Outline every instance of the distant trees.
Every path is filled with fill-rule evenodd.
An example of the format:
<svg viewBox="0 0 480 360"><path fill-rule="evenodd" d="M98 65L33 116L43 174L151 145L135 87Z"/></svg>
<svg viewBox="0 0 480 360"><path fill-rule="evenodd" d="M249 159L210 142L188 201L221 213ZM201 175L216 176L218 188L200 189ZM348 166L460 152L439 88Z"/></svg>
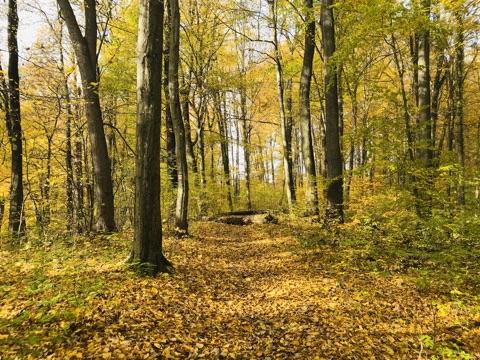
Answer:
<svg viewBox="0 0 480 360"><path fill-rule="evenodd" d="M1 73L1 110L7 118L0 126L0 147L8 157L0 157L0 198L11 198L4 204L3 219L9 213L10 233L23 234L26 222L35 222L42 237L59 228L71 235L95 230L110 232L118 227L139 226L137 238L150 244L151 235L146 229L161 211L177 237L187 234L189 219L209 216L216 212L261 208L281 209L335 223L346 220L378 194L400 194L421 223L441 209L469 206L480 196L476 155L480 150L480 128L472 106L478 102L478 48L471 39L478 35L478 8L471 2L460 0L444 2L439 6L429 0L360 2L351 0L304 0L302 4L284 0L226 4L218 0L164 1L161 66L145 62L140 74L131 59L138 39L131 34L137 31L152 43L158 31L150 17L137 29L137 7L115 2L57 0L60 18L50 19L40 4L36 6L48 28L27 51L29 60L18 70L16 1L9 1L9 63ZM158 2L141 1L143 16L159 16ZM160 204L145 204L144 193L156 200L159 183L164 184ZM159 168L144 165L148 158L166 170L158 184L153 181ZM159 59L160 55L145 44L139 51ZM163 69L160 90L151 84ZM154 97L163 99L162 107L150 108ZM165 140L160 146L150 132ZM138 161L138 173L134 178L132 170ZM141 148L133 150L135 139ZM133 129L137 117L138 133ZM154 233L161 234L157 223ZM23 89L19 88L19 71Z"/></svg>

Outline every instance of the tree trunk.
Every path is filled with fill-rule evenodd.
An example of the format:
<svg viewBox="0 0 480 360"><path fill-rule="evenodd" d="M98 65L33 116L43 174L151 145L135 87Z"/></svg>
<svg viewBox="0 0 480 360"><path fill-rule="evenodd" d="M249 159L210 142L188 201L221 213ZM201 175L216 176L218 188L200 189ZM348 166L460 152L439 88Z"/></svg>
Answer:
<svg viewBox="0 0 480 360"><path fill-rule="evenodd" d="M455 45L455 102L454 100L455 106L456 134L455 134L457 158L460 166L459 181L457 189L457 203L460 205L465 205L465 185L464 181L465 163L464 129L464 79L465 75L464 66L464 46L463 19L463 14L459 11L454 15L456 16L458 29L457 30Z"/></svg>
<svg viewBox="0 0 480 360"><path fill-rule="evenodd" d="M220 145L222 162L223 166L223 170L224 180L226 188L226 193L229 210L233 212L233 204L231 191L230 172L229 156L228 145L229 141L228 140L227 125L225 116L222 112L221 105L221 101L218 95L217 98L217 113L218 125L220 137Z"/></svg>
<svg viewBox="0 0 480 360"><path fill-rule="evenodd" d="M151 275L161 272L167 272L171 270L171 265L162 253L162 230L160 196L160 144L161 110L162 65L163 25L164 5L162 0L140 0L139 13L137 53L137 119L136 140L135 223L135 238L130 260L141 273Z"/></svg>
<svg viewBox="0 0 480 360"><path fill-rule="evenodd" d="M242 124L243 146L244 153L245 171L246 198L247 202L247 209L252 210L251 187L251 173L250 150L250 136L251 128L249 120L247 118L247 111L246 104L247 98L246 93L245 84L242 84L240 91L240 116Z"/></svg>
<svg viewBox="0 0 480 360"><path fill-rule="evenodd" d="M303 61L300 83L300 120L301 128L302 150L303 158L306 174L305 178L306 188L306 216L319 216L318 202L317 180L313 144L312 127L311 123L310 102L310 92L315 44L315 21L313 11L313 0L305 0L304 4L306 9L305 20L306 24L305 33L305 41Z"/></svg>
<svg viewBox="0 0 480 360"><path fill-rule="evenodd" d="M240 128L238 118L238 116L235 116L234 121L235 125L235 129L236 145L234 149L233 142L232 143L232 155L235 150L234 156L235 156L234 162L235 166L234 185L234 193L237 200L240 196ZM226 103L225 105L225 110L226 108ZM231 131L233 131L231 126Z"/></svg>
<svg viewBox="0 0 480 360"><path fill-rule="evenodd" d="M293 177L292 152L292 117L286 115L285 90L292 92L291 91L291 78L286 84L284 79L281 54L279 46L277 22L277 0L269 0L271 16L272 16L273 34L274 56L278 97L280 121L282 138L282 148L285 191L289 208L291 209L296 199L294 178ZM289 105L290 114L291 116L291 102Z"/></svg>
<svg viewBox="0 0 480 360"><path fill-rule="evenodd" d="M432 129L432 145L435 150L437 141L436 140L437 131L440 105L441 90L446 78L444 70L444 66L446 61L444 54L439 54L437 61L437 67L435 75L433 82L433 87L431 105ZM438 152L434 151L434 156L435 166L438 166Z"/></svg>
<svg viewBox="0 0 480 360"><path fill-rule="evenodd" d="M175 138L169 102L168 80L169 58L169 47L170 25L170 14L169 0L167 0L166 3L167 16L164 17L164 36L165 40L163 49L164 61L164 71L163 86L166 103L165 108L166 140L167 162L167 169L168 177L173 188L177 189L178 181L177 167L176 165Z"/></svg>
<svg viewBox="0 0 480 360"><path fill-rule="evenodd" d="M2 198L0 198L0 234L1 232L1 231L3 220L5 209L5 200Z"/></svg>
<svg viewBox="0 0 480 360"><path fill-rule="evenodd" d="M174 129L176 146L176 157L178 176L177 199L176 205L175 228L175 235L180 237L188 234L188 202L189 190L188 171L186 151L185 129L182 117L181 111L179 91L179 67L180 13L178 0L170 0L170 13L171 27L169 41L169 47L170 51L169 58L169 72L168 76L169 82L168 86L169 90L170 103L170 107Z"/></svg>
<svg viewBox="0 0 480 360"><path fill-rule="evenodd" d="M419 35L418 56L418 120L419 130L418 157L423 168L423 173L420 180L420 186L418 187L417 210L419 216L426 217L430 215L431 211L432 201L430 193L432 180L433 153L432 138L431 96L430 83L430 35L428 29L423 29ZM425 13L424 16L429 19L431 0L422 0L422 9Z"/></svg>
<svg viewBox="0 0 480 360"><path fill-rule="evenodd" d="M275 188L276 184L275 169L274 156L274 152L276 141L276 136L272 136L271 138L270 155L270 160L271 178L273 187Z"/></svg>
<svg viewBox="0 0 480 360"><path fill-rule="evenodd" d="M356 81L353 85L353 90L348 87L351 103L351 112L352 128L350 138L350 146L348 158L348 172L346 177L345 194L345 202L348 203L350 197L350 193L351 185L353 178L355 164L356 150L356 137L358 117L358 102L357 98L358 86Z"/></svg>
<svg viewBox="0 0 480 360"><path fill-rule="evenodd" d="M212 142L209 143L210 159L210 174L209 174L212 185L215 181L215 154L214 152L215 144ZM208 129L210 134L212 134L214 130L214 116L212 116L210 121L208 121Z"/></svg>
<svg viewBox="0 0 480 360"><path fill-rule="evenodd" d="M398 48L396 38L392 33L390 45L393 51L393 56L395 65L399 76L403 110L403 114L405 129L407 144L407 153L409 157L410 161L414 161L415 156L414 149L414 138L411 121L411 116L409 110L408 99L404 76L405 74L405 69L400 56L401 54ZM362 146L362 167L366 161L365 150L366 146Z"/></svg>
<svg viewBox="0 0 480 360"><path fill-rule="evenodd" d="M91 149L94 176L95 198L97 205L97 217L95 229L101 232L109 232L116 231L116 226L114 218L114 201L110 159L108 155L107 147L100 104L97 67L96 40L97 30L95 0L85 0L85 36L83 36L72 8L68 0L57 0L60 9L68 29L78 63L82 81L83 93L85 100L86 115Z"/></svg>
<svg viewBox="0 0 480 360"><path fill-rule="evenodd" d="M63 89L65 100L66 113L65 130L65 155L66 177L66 194L67 202L66 206L67 210L67 230L70 231L74 223L74 193L73 165L72 142L72 120L74 117L72 106L68 81L68 76L64 75L63 84ZM64 56L62 43L63 39L63 22L60 29L59 40L60 67L63 74L65 74Z"/></svg>
<svg viewBox="0 0 480 360"><path fill-rule="evenodd" d="M322 33L325 68L325 76L324 80L325 88L325 116L326 138L326 151L327 173L326 183L327 214L327 221L343 222L343 172L342 157L340 145L339 113L338 90L338 81L337 66L334 62L333 57L335 53L335 33L333 9L333 0L322 0L321 15Z"/></svg>
<svg viewBox="0 0 480 360"><path fill-rule="evenodd" d="M20 94L19 88L20 84L19 78L18 59L18 44L17 39L18 25L17 0L9 0L8 5L8 51L9 55L8 70L8 109L6 113L7 123L7 130L11 147L11 173L10 196L9 225L9 230L12 235L23 235L25 231L23 188L22 131L21 123Z"/></svg>
<svg viewBox="0 0 480 360"><path fill-rule="evenodd" d="M74 127L75 131L74 140L75 138L74 159L75 185L75 199L76 197L75 211L77 231L80 234L86 231L86 218L84 200L84 184L83 161L83 152L84 146L83 135L83 131L80 123L82 118L81 109L79 102L81 95L81 89L77 88L75 92L77 96L75 107L74 120Z"/></svg>
<svg viewBox="0 0 480 360"><path fill-rule="evenodd" d="M190 165L196 180L198 171L197 161L194 150L194 142L192 139L191 129L190 114L190 102L189 98L190 92L189 85L184 84L182 91L181 104L183 119L185 130L186 151L187 161Z"/></svg>
<svg viewBox="0 0 480 360"><path fill-rule="evenodd" d="M46 167L46 174L40 178L40 191L42 196L41 211L41 228L43 229L50 224L51 214L50 194L51 182L51 170L52 152L53 134L47 134L46 138L47 142Z"/></svg>
<svg viewBox="0 0 480 360"><path fill-rule="evenodd" d="M205 188L206 184L206 172L205 149L205 138L204 123L203 119L199 118L197 124L198 150L199 154L200 172L200 184L202 188Z"/></svg>

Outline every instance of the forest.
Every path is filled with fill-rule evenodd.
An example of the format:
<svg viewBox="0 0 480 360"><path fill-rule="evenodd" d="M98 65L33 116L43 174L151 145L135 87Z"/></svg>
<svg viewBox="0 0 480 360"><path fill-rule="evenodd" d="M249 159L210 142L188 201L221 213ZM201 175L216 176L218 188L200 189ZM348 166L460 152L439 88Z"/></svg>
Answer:
<svg viewBox="0 0 480 360"><path fill-rule="evenodd" d="M0 359L480 359L480 112L480 0L5 0L0 5Z"/></svg>

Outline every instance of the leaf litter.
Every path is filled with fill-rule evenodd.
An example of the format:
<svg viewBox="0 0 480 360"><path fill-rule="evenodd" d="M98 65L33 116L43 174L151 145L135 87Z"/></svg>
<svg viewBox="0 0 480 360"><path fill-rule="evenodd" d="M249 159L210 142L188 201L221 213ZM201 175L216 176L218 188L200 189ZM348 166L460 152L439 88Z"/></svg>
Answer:
<svg viewBox="0 0 480 360"><path fill-rule="evenodd" d="M6 358L85 359L247 359L423 359L449 349L455 354L473 358L480 356L480 318L477 305L466 300L453 302L436 294L419 291L411 279L400 274L384 275L347 266L334 259L342 249L337 247L326 247L315 251L305 250L299 246L289 225L258 225L242 227L208 222L194 223L191 237L183 240L165 239L165 253L175 267L175 275L161 275L154 278L140 278L125 269L123 261L128 251L132 234L121 234L103 239L91 239L89 247L79 243L71 249L59 247L45 251L42 258L27 251L1 252L0 352Z"/></svg>

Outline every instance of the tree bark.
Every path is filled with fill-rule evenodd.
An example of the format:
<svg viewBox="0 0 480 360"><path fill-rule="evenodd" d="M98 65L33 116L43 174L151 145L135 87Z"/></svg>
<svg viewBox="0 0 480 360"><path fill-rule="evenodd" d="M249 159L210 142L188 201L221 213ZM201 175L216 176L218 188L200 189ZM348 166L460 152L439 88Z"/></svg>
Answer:
<svg viewBox="0 0 480 360"><path fill-rule="evenodd" d="M161 110L162 67L163 23L164 7L163 0L140 0L139 13L137 53L137 116L136 145L135 230L135 238L132 251L131 261L141 273L151 275L161 272L167 272L171 271L171 265L164 256L162 250L162 230L160 196L160 144Z"/></svg>
<svg viewBox="0 0 480 360"><path fill-rule="evenodd" d="M424 217L429 216L431 212L432 202L430 191L432 177L433 155L432 128L431 103L430 72L430 33L428 28L421 30L418 36L419 40L418 49L418 121L419 130L418 158L423 168L423 173L420 180L421 182L418 188L417 209L419 216ZM422 0L422 6L423 16L429 20L430 12L431 0Z"/></svg>
<svg viewBox="0 0 480 360"><path fill-rule="evenodd" d="M66 206L67 210L67 229L69 232L72 228L74 223L74 189L73 166L72 141L72 121L74 118L72 107L70 92L67 75L63 75L63 90L64 94L66 111L65 130L65 149L66 183L66 194L67 202ZM62 44L63 38L63 22L61 25L59 37L59 42L60 68L63 74L65 74L65 68L63 48Z"/></svg>
<svg viewBox="0 0 480 360"><path fill-rule="evenodd" d="M457 203L460 205L465 205L465 185L464 181L465 159L464 130L464 76L465 78L464 64L465 58L463 24L463 15L460 10L455 14L457 21L457 28L455 46L455 102L455 106L456 134L455 134L457 158L460 166L459 180L457 190Z"/></svg>
<svg viewBox="0 0 480 360"><path fill-rule="evenodd" d="M24 204L23 191L23 157L21 116L20 101L20 92L19 88L20 84L18 62L19 64L17 35L19 22L17 10L17 0L9 0L8 5L8 51L9 55L8 70L8 109L6 113L7 130L11 147L11 173L10 196L9 223L9 230L12 235L23 235L25 231Z"/></svg>
<svg viewBox="0 0 480 360"><path fill-rule="evenodd" d="M114 217L114 200L110 158L108 154L99 95L96 46L96 34L97 30L95 0L85 0L85 36L83 36L72 8L68 0L57 0L60 10L68 29L78 63L82 81L83 94L85 98L85 105L94 174L95 198L97 209L97 217L95 229L101 232L108 232L117 231Z"/></svg>
<svg viewBox="0 0 480 360"><path fill-rule="evenodd" d="M168 86L169 92L170 109L174 128L176 147L176 157L178 176L177 197L175 223L175 235L179 237L184 236L188 234L188 203L189 191L188 170L186 154L186 150L185 129L182 117L181 111L179 91L179 67L180 13L178 0L170 0L170 13L171 27L169 41L170 54L169 55L169 72L168 76L169 82Z"/></svg>
<svg viewBox="0 0 480 360"><path fill-rule="evenodd" d="M296 200L295 185L293 175L292 150L292 117L286 115L285 90L291 91L291 79L285 83L284 78L281 53L280 51L278 36L277 13L277 0L269 0L270 10L272 18L273 32L274 57L276 73L277 90L278 94L279 111L282 139L282 148L285 191L289 208L291 209ZM290 99L289 109L291 114L291 96Z"/></svg>
<svg viewBox="0 0 480 360"><path fill-rule="evenodd" d="M2 198L0 198L0 233L1 231L3 220L5 209L5 200Z"/></svg>
<svg viewBox="0 0 480 360"><path fill-rule="evenodd" d="M246 199L247 201L247 209L252 210L251 187L251 173L250 150L250 138L251 128L249 120L247 118L247 108L246 104L247 98L245 85L246 84L242 83L240 91L240 117L242 124L243 145L245 168Z"/></svg>
<svg viewBox="0 0 480 360"><path fill-rule="evenodd" d="M327 211L326 215L327 221L343 222L343 164L340 143L339 114L338 87L338 81L337 66L333 57L335 53L335 32L333 8L333 0L322 0L321 13L322 34L325 65L325 75L324 79L325 87L325 114L326 136L326 152L327 172L326 185Z"/></svg>
<svg viewBox="0 0 480 360"><path fill-rule="evenodd" d="M306 174L305 178L306 188L306 215L311 216L319 216L316 169L314 155L310 106L310 91L313 66L313 62L315 46L315 20L313 14L313 0L305 0L304 4L306 9L305 19L306 23L304 52L300 83L300 116L302 147L302 153Z"/></svg>
<svg viewBox="0 0 480 360"><path fill-rule="evenodd" d="M87 227L84 199L84 185L83 158L84 142L83 131L80 123L82 118L81 107L79 103L81 96L81 89L75 86L74 92L76 95L76 99L74 117L74 127L75 131L74 138L74 164L73 162L75 179L75 197L76 201L75 205L76 227L77 227L76 231L80 234L86 231ZM74 84L77 83L75 78Z"/></svg>
<svg viewBox="0 0 480 360"><path fill-rule="evenodd" d="M169 47L170 25L170 11L169 0L167 0L166 3L167 16L164 17L164 38L165 40L163 49L164 61L164 75L163 84L166 103L165 108L166 140L167 162L167 169L168 177L173 188L176 189L178 184L178 177L176 161L175 141L175 137L169 101L170 96L168 89L168 80L169 58Z"/></svg>
<svg viewBox="0 0 480 360"><path fill-rule="evenodd" d="M230 170L229 156L228 145L229 141L228 140L227 125L225 116L222 111L221 105L221 101L220 96L216 95L217 109L217 121L219 130L220 138L220 145L222 162L223 166L223 170L224 180L226 188L226 195L229 208L230 211L233 211L233 204L231 191Z"/></svg>
<svg viewBox="0 0 480 360"><path fill-rule="evenodd" d="M192 139L191 129L190 114L190 102L189 98L190 92L189 84L185 84L186 80L185 79L181 92L181 106L183 119L185 130L186 151L187 161L190 165L196 179L198 171L197 161L194 150L194 142Z"/></svg>

